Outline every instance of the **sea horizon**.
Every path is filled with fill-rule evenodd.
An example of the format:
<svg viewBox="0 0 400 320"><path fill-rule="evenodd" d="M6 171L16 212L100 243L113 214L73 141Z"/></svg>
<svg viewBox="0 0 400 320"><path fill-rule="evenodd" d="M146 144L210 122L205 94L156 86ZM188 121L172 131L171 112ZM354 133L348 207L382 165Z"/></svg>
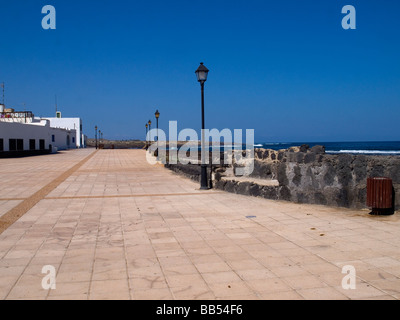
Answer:
<svg viewBox="0 0 400 320"><path fill-rule="evenodd" d="M304 145L308 145L310 148L317 145L325 146L326 153L331 154L353 154L376 155L400 155L400 141L353 141L351 142L347 141L337 142L258 142L254 144L254 148L260 148L276 150L289 149L287 148Z"/></svg>

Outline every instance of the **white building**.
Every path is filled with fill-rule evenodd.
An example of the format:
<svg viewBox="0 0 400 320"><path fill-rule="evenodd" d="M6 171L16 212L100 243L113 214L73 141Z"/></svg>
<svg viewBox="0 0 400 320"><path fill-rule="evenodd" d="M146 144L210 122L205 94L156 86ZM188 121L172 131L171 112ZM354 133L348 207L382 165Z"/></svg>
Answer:
<svg viewBox="0 0 400 320"><path fill-rule="evenodd" d="M62 118L61 113L62 112L57 112L57 116L54 118L42 118L50 121L50 126L54 128L59 128L69 130L76 130L76 147L79 148L85 148L86 146L85 136L84 136L82 128L82 120L79 118Z"/></svg>
<svg viewBox="0 0 400 320"><path fill-rule="evenodd" d="M82 140L81 127L81 123L80 119L74 120L75 126L78 127L80 134L78 135L76 129L58 128L51 125L51 120L45 119L35 118L31 112L16 112L12 109L5 109L3 105L0 105L0 157L8 156L31 155L51 153L59 150L74 149L81 145Z"/></svg>

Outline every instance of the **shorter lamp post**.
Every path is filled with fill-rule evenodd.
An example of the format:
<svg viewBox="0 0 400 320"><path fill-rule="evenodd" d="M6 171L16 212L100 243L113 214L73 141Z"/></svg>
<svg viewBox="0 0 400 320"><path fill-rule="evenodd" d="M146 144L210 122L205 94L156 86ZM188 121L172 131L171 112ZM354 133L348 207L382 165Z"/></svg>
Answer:
<svg viewBox="0 0 400 320"><path fill-rule="evenodd" d="M152 140L151 135L151 124L152 124L151 120L148 121L149 129L149 147L150 145Z"/></svg>
<svg viewBox="0 0 400 320"><path fill-rule="evenodd" d="M146 140L145 146L146 151L148 148L148 140L147 136L148 132L148 124L147 122L145 126L146 130L146 139L145 142Z"/></svg>
<svg viewBox="0 0 400 320"><path fill-rule="evenodd" d="M101 149L102 139L102 133L100 129L99 131L99 149Z"/></svg>
<svg viewBox="0 0 400 320"><path fill-rule="evenodd" d="M156 119L157 133L157 162L159 159L159 142L158 123L160 114L158 110L157 110L155 114Z"/></svg>
<svg viewBox="0 0 400 320"><path fill-rule="evenodd" d="M95 126L95 145L96 149L98 149L97 136L97 132L98 128L99 127Z"/></svg>

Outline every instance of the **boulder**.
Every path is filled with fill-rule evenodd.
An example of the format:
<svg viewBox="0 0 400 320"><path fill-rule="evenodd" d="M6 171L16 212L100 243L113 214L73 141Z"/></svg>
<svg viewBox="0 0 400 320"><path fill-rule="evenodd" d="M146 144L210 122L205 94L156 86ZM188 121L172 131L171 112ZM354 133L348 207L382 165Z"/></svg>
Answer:
<svg viewBox="0 0 400 320"><path fill-rule="evenodd" d="M309 150L309 151L316 154L325 154L325 146L317 145L313 147Z"/></svg>
<svg viewBox="0 0 400 320"><path fill-rule="evenodd" d="M304 152L304 153L308 151L310 147L308 146L310 145L304 144L301 146L300 147L299 152Z"/></svg>

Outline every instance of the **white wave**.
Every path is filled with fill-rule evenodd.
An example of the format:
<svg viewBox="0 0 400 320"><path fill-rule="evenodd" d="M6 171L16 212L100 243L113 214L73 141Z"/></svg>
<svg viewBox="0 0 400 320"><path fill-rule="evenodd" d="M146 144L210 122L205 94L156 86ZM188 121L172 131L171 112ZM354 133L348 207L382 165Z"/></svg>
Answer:
<svg viewBox="0 0 400 320"><path fill-rule="evenodd" d="M263 147L263 144L254 144L254 147Z"/></svg>
<svg viewBox="0 0 400 320"><path fill-rule="evenodd" d="M289 145L292 143L264 143L264 145Z"/></svg>
<svg viewBox="0 0 400 320"><path fill-rule="evenodd" d="M400 154L400 151L389 151L371 150L347 150L333 151L329 151L329 150L325 152L327 153L336 154L341 154L345 153L350 154L369 154L374 155L372 154L381 155L379 154L388 155L395 155Z"/></svg>

